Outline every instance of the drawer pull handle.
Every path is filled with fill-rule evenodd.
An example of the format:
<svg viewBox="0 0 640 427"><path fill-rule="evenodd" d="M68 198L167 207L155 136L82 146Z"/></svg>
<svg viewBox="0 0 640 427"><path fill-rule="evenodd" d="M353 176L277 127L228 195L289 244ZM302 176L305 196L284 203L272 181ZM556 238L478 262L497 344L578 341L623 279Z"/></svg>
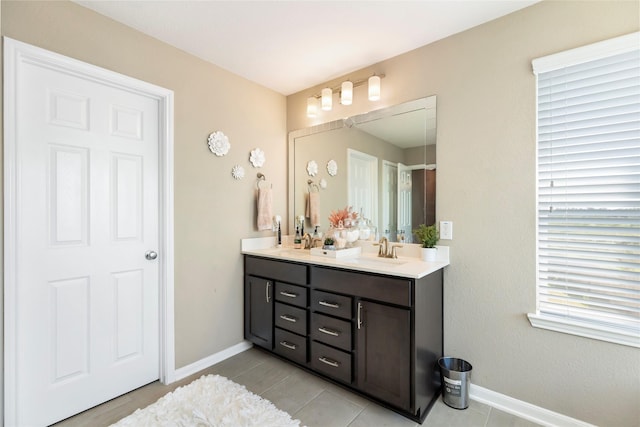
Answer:
<svg viewBox="0 0 640 427"><path fill-rule="evenodd" d="M293 317L286 315L280 315L280 318L286 321L294 323L298 321L297 320L295 317Z"/></svg>
<svg viewBox="0 0 640 427"><path fill-rule="evenodd" d="M338 368L339 366L339 362L335 361L334 361L323 356L322 356L318 358L319 361L333 367Z"/></svg>
<svg viewBox="0 0 640 427"><path fill-rule="evenodd" d="M338 304L325 301L322 301L322 300L317 303L320 305L331 308L340 308L340 305Z"/></svg>
<svg viewBox="0 0 640 427"><path fill-rule="evenodd" d="M291 298L295 298L298 297L298 294L286 292L287 291L282 291L281 290L280 295Z"/></svg>
<svg viewBox="0 0 640 427"><path fill-rule="evenodd" d="M335 336L335 337L339 336L339 332L324 328L325 327L319 327L318 330L323 333L328 335Z"/></svg>
<svg viewBox="0 0 640 427"><path fill-rule="evenodd" d="M286 341L282 341L281 340L280 345L284 347L292 350L296 350L297 346L294 344L289 343Z"/></svg>

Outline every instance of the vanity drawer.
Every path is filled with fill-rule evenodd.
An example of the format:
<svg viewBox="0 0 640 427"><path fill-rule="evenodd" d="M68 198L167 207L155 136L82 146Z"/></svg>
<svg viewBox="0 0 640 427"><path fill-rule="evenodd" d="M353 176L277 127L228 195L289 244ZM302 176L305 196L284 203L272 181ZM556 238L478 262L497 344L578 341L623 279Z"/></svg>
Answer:
<svg viewBox="0 0 640 427"><path fill-rule="evenodd" d="M352 379L352 357L351 353L344 352L314 341L311 341L311 364L314 370L318 371L343 382L347 383L351 383Z"/></svg>
<svg viewBox="0 0 640 427"><path fill-rule="evenodd" d="M275 327L275 352L291 360L301 364L306 364L307 360L307 338L292 333Z"/></svg>
<svg viewBox="0 0 640 427"><path fill-rule="evenodd" d="M303 308L307 308L307 295L308 289L304 287L293 285L288 284L280 282L276 282L275 287L275 300L280 301Z"/></svg>
<svg viewBox="0 0 640 427"><path fill-rule="evenodd" d="M352 306L351 297L339 295L331 293L313 290L311 292L311 307L314 312L318 312L328 314L350 320L352 317Z"/></svg>
<svg viewBox="0 0 640 427"><path fill-rule="evenodd" d="M305 336L307 335L307 313L306 309L303 309L276 302L275 305L275 326Z"/></svg>
<svg viewBox="0 0 640 427"><path fill-rule="evenodd" d="M312 339L348 351L352 350L352 339L351 322L338 319L317 313L311 313L311 326L310 335Z"/></svg>
<svg viewBox="0 0 640 427"><path fill-rule="evenodd" d="M255 257L245 256L245 274L248 274L280 281L303 285L308 284L308 268L306 265Z"/></svg>
<svg viewBox="0 0 640 427"><path fill-rule="evenodd" d="M361 273L321 267L312 267L310 273L312 282L314 287L328 291L343 292L356 296L383 302L410 307L412 292L411 286L412 282L410 279L395 277Z"/></svg>

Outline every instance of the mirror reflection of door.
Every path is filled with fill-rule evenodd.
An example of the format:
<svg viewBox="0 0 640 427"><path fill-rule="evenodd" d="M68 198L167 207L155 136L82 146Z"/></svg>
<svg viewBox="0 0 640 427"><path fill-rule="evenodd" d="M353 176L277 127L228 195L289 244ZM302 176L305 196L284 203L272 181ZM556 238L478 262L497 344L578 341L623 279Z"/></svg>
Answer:
<svg viewBox="0 0 640 427"><path fill-rule="evenodd" d="M396 241L401 242L411 242L412 228L412 172L411 168L399 162L397 167L398 175L398 221Z"/></svg>
<svg viewBox="0 0 640 427"><path fill-rule="evenodd" d="M382 210L382 219L380 231L380 236L384 236L388 238L396 235L397 228L398 198L398 168L396 163L390 162L385 160L383 163L383 175Z"/></svg>
<svg viewBox="0 0 640 427"><path fill-rule="evenodd" d="M348 149L348 206L365 218L372 220L374 224L377 223L378 185L378 158L352 149Z"/></svg>

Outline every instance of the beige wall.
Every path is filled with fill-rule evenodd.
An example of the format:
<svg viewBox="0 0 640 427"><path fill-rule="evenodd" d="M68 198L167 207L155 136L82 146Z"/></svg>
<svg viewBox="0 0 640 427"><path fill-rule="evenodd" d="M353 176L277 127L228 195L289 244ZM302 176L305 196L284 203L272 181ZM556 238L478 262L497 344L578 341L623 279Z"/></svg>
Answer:
<svg viewBox="0 0 640 427"><path fill-rule="evenodd" d="M523 10L352 74L351 79L363 78L373 72L387 74L382 81L383 102L379 105L366 101L366 86L354 89L354 105L347 107L338 106L312 123L304 115L306 97L318 91L324 84L287 98L287 128L291 130L430 95L437 95L437 220L453 220L455 240L440 242L451 246L451 265L445 270L444 299L445 325L445 353L466 359L473 364L472 382L482 387L582 420L602 426L637 426L640 419L640 356L639 349L533 328L529 324L525 314L535 311L535 83L531 68L531 59L639 30L639 2L546 1Z"/></svg>
<svg viewBox="0 0 640 427"><path fill-rule="evenodd" d="M242 260L240 253L240 238L272 234L257 231L255 208L256 171L248 161L250 151L258 146L266 152L265 166L260 169L272 183L274 190L274 211L286 216L286 162L285 97L70 2L20 2L2 1L2 34L6 36L140 79L173 90L175 94L175 305L176 367L182 367L243 341ZM216 157L207 148L207 134L220 129L230 138L231 149L225 157ZM234 164L245 166L246 178L240 181L233 180L230 173Z"/></svg>

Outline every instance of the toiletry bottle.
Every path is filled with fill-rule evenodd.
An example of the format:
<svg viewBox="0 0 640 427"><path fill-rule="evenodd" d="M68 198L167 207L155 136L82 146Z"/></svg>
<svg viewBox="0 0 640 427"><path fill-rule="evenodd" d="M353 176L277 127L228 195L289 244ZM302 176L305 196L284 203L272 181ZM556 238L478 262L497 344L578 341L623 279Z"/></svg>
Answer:
<svg viewBox="0 0 640 427"><path fill-rule="evenodd" d="M301 236L300 231L298 226L296 226L296 231L294 239L294 249L300 249L301 247Z"/></svg>
<svg viewBox="0 0 640 427"><path fill-rule="evenodd" d="M277 230L277 247L281 247L282 245L281 225L278 221Z"/></svg>

